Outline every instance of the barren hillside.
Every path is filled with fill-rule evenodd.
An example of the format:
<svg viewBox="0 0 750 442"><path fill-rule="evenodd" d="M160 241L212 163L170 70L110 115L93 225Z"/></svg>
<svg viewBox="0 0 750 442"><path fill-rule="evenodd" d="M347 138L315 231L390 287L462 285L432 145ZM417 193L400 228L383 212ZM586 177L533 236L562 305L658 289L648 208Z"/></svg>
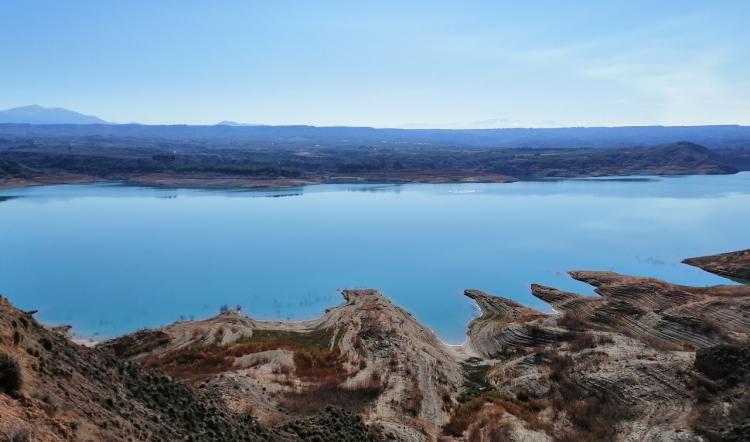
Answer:
<svg viewBox="0 0 750 442"><path fill-rule="evenodd" d="M367 431L360 419L350 413L329 409L308 419L291 423L287 426L271 429L257 423L250 412L231 412L215 391L194 389L156 372L97 350L74 344L63 331L51 330L37 323L31 314L17 310L4 298L0 298L0 435L11 441L146 441L192 440L197 441L287 441L308 440L315 435L353 440L368 439Z"/></svg>

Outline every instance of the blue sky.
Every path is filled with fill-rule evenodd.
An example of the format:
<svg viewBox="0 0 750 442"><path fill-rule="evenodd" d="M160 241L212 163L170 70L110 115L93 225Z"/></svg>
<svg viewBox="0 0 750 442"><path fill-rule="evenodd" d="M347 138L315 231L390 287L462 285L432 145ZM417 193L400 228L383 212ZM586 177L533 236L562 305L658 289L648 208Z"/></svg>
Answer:
<svg viewBox="0 0 750 442"><path fill-rule="evenodd" d="M47 1L0 1L0 109L29 104L65 107L116 122L212 124L220 120L273 124L360 125L383 127L507 127L669 124L750 124L750 1L571 1L567 2L439 1L360 2L338 1Z"/></svg>

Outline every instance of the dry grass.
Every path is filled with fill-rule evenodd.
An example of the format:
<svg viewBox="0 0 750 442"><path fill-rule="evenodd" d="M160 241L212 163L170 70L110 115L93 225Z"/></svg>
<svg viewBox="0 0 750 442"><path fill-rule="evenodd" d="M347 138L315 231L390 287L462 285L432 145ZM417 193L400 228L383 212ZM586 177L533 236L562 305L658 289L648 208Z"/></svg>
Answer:
<svg viewBox="0 0 750 442"><path fill-rule="evenodd" d="M449 421L443 428L443 432L449 436L460 437L473 423L480 422L482 418L491 415L498 416L505 412L513 415L526 423L529 428L552 433L552 426L540 418L540 412L548 406L544 401L533 399L523 403L497 392L491 392L475 398L458 406L452 414ZM506 434L503 426L498 426L496 430L485 434L490 437L501 437ZM472 434L478 437L473 431L469 436L471 441Z"/></svg>
<svg viewBox="0 0 750 442"><path fill-rule="evenodd" d="M570 351L574 352L578 352L585 349L595 348L597 344L597 341L594 335L588 332L579 332L574 334L573 338L569 342L569 347Z"/></svg>
<svg viewBox="0 0 750 442"><path fill-rule="evenodd" d="M329 350L332 342L338 340L344 330L342 326L342 330L336 337L334 328L327 328L315 330L308 332L301 332L278 330L255 329L251 337L245 338L238 341L236 345L248 345L247 349L252 349L254 345L268 349L272 346L279 348L309 350Z"/></svg>
<svg viewBox="0 0 750 442"><path fill-rule="evenodd" d="M443 428L443 432L451 436L460 437L477 418L479 411L487 404L492 401L484 396L480 396L459 405L453 412L448 423Z"/></svg>
<svg viewBox="0 0 750 442"><path fill-rule="evenodd" d="M7 431L2 440L9 442L27 442L31 441L31 435L30 431L26 428L18 426L14 426Z"/></svg>
<svg viewBox="0 0 750 442"><path fill-rule="evenodd" d="M601 351L596 350L586 354L585 357L580 358L578 362L578 367L583 370L588 371L597 370L601 365L610 360L609 354Z"/></svg>
<svg viewBox="0 0 750 442"><path fill-rule="evenodd" d="M170 376L192 382L198 382L214 375L232 370L235 358L265 351L283 349L293 352L298 375L302 378L321 380L333 378L340 380L343 370L338 350L329 351L329 346L334 337L334 329L323 329L305 333L287 331L265 330L255 330L253 336L226 346L218 345L223 334L223 328L214 335L219 338L209 345L197 345L178 349L165 354L146 357L143 361L144 366L159 369Z"/></svg>
<svg viewBox="0 0 750 442"><path fill-rule="evenodd" d="M550 404L559 416L562 411L572 427L562 434L559 440L566 442L579 441L583 442L609 440L613 440L616 435L617 423L626 417L626 408L605 393L597 391L587 391L578 384L572 374L572 369L575 365L575 361L568 355L546 354L544 358L548 360L550 388Z"/></svg>
<svg viewBox="0 0 750 442"><path fill-rule="evenodd" d="M440 396L440 397L444 405L444 409L446 410L450 409L450 408L453 403L453 401L451 393L447 388L441 387L440 392L439 390Z"/></svg>
<svg viewBox="0 0 750 442"><path fill-rule="evenodd" d="M162 331L144 329L136 332L132 335L126 336L112 341L108 348L112 350L114 354L121 358L129 358L137 355L149 353L155 349L171 342L171 336ZM48 346L47 350L51 350L51 341Z"/></svg>
<svg viewBox="0 0 750 442"><path fill-rule="evenodd" d="M284 365L277 365L272 368L272 372L273 374L284 375L290 375L292 372L292 367Z"/></svg>
<svg viewBox="0 0 750 442"><path fill-rule="evenodd" d="M325 382L303 390L285 394L281 401L282 406L290 411L303 414L314 414L329 406L333 406L355 412L359 412L370 402L378 397L383 389L382 381L376 372L371 377L357 384L350 386L344 386L335 382Z"/></svg>
<svg viewBox="0 0 750 442"><path fill-rule="evenodd" d="M283 349L293 350L295 348L287 342L278 340L274 341L253 341L243 342L226 347L223 348L226 356L239 357L250 354L272 350Z"/></svg>
<svg viewBox="0 0 750 442"><path fill-rule="evenodd" d="M569 312L564 312L560 317L557 322L558 325L569 330L577 331L581 331L586 330L590 327L583 321L575 315Z"/></svg>
<svg viewBox="0 0 750 442"><path fill-rule="evenodd" d="M362 339L359 335L355 335L352 341L352 345L355 351L359 354L365 354L366 350L364 343Z"/></svg>
<svg viewBox="0 0 750 442"><path fill-rule="evenodd" d="M393 371L397 370L399 366L399 361L397 356L394 352L390 357L388 365L390 369Z"/></svg>
<svg viewBox="0 0 750 442"><path fill-rule="evenodd" d="M686 350L684 345L673 342L653 336L642 336L638 338L647 346L653 348L657 350L666 351L677 351Z"/></svg>
<svg viewBox="0 0 750 442"><path fill-rule="evenodd" d="M295 375L300 379L308 381L323 382L339 382L346 378L348 373L343 366L344 359L337 348L331 351L309 350L298 350L294 352L295 370Z"/></svg>
<svg viewBox="0 0 750 442"><path fill-rule="evenodd" d="M614 344L614 340L611 336L607 335L599 335L597 339L597 343L600 345L605 345Z"/></svg>
<svg viewBox="0 0 750 442"><path fill-rule="evenodd" d="M176 378L195 382L209 377L213 375L227 371L231 369L234 361L234 358L219 351L216 347L210 346L202 346L200 347L191 347L181 348L161 356L151 356L144 359L142 363L145 367L156 368L169 375Z"/></svg>
<svg viewBox="0 0 750 442"><path fill-rule="evenodd" d="M487 420L487 416L502 416L504 412L514 416L530 429L544 432L566 442L579 441L583 442L609 440L614 439L618 422L626 418L626 408L604 393L588 391L577 383L572 371L578 363L570 356L549 348L537 353L536 363L543 367L542 373L546 373L547 382L550 387L549 394L542 397L535 397L530 391L522 390L511 396L496 392L485 393L455 407L448 423L442 429L447 436L460 437L465 435L470 440L505 440L508 435L508 425L501 425L499 419ZM576 351L597 346L598 338L591 333L577 333L570 342L571 350ZM584 358L584 364L589 359L598 359L607 356L594 351L591 358ZM553 421L562 423L563 430L554 426ZM549 420L550 413L556 418Z"/></svg>
<svg viewBox="0 0 750 442"><path fill-rule="evenodd" d="M422 404L424 397L423 393L418 384L415 380L407 391L404 399L402 405L404 411L410 415L414 417L418 416L421 410Z"/></svg>
<svg viewBox="0 0 750 442"><path fill-rule="evenodd" d="M508 442L513 440L511 436L511 429L508 420L504 414L504 410L496 409L484 414L479 420L476 425L471 428L467 438L468 442Z"/></svg>
<svg viewBox="0 0 750 442"><path fill-rule="evenodd" d="M559 383L567 379L569 368L574 365L573 359L568 355L560 355L553 351L546 351L543 356L548 360L549 375L549 379L555 383Z"/></svg>

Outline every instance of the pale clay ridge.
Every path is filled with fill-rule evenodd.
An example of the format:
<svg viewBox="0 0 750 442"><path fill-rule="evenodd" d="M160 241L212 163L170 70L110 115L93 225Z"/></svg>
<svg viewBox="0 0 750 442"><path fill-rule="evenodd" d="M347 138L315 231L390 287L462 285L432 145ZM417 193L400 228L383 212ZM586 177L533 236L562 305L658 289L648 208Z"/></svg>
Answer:
<svg viewBox="0 0 750 442"><path fill-rule="evenodd" d="M385 380L384 390L365 416L365 422L383 427L385 433L398 436L398 440L419 441L431 440L426 434L437 434L440 426L448 419L440 393L441 389L458 390L463 380L456 350L442 343L432 331L417 322L411 314L396 306L375 290L343 290L346 303L329 309L319 318L296 322L261 321L230 313L201 321L179 322L162 329L170 338L169 344L135 356L137 360L193 345L199 342L210 343L220 339L222 346L249 338L258 330L276 330L304 332L333 328L335 337L344 332L331 346L337 345L342 354L353 358L361 356L361 351L355 348L356 336L363 333L371 338L362 340L365 346L366 368L360 371L348 382L355 383L377 373ZM272 367L266 370L254 368L240 368L210 382L212 387L223 392L239 390L234 385L239 384L242 395L230 394L233 408L240 410L250 402L260 415L264 415L263 409L274 410L277 406L276 401L267 399L257 390L264 389L282 391L283 387L273 387ZM418 416L405 415L400 404L416 387L423 397ZM292 361L283 349L251 356L271 359L267 365L288 365ZM251 357L240 362L251 366ZM253 378L247 377L251 371Z"/></svg>

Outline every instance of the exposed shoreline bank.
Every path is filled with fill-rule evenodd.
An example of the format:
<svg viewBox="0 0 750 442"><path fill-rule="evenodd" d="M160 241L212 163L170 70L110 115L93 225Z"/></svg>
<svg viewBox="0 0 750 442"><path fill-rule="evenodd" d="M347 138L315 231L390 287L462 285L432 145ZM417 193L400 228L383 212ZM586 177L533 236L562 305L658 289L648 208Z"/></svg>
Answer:
<svg viewBox="0 0 750 442"><path fill-rule="evenodd" d="M0 180L0 189L24 188L37 186L52 185L105 183L135 186L173 189L186 188L184 189L229 190L256 189L261 190L284 189L305 186L327 184L460 184L483 183L508 183L522 181L503 176L497 177L479 177L471 175L463 177L441 177L443 176L414 178L372 177L332 177L325 179L271 179L267 180L249 179L239 179L235 177L205 177L141 176L126 178L77 177L73 178L63 177L59 178L49 177L42 179L20 179Z"/></svg>
<svg viewBox="0 0 750 442"><path fill-rule="evenodd" d="M714 175L735 175L744 171L718 174L692 173L676 173L645 175L641 174L634 175L630 174L617 175L598 174L567 176L552 176L540 178L518 179L506 176L466 175L449 176L391 177L330 177L322 179L241 179L234 177L199 176L191 177L165 176L164 175L106 178L80 175L26 179L17 178L7 179L0 179L0 189L18 189L41 186L77 184L118 184L137 187L148 187L170 189L226 190L281 190L299 187L332 184L459 184L502 184L520 182L543 182L589 180L609 180L642 182L653 178L663 178Z"/></svg>

